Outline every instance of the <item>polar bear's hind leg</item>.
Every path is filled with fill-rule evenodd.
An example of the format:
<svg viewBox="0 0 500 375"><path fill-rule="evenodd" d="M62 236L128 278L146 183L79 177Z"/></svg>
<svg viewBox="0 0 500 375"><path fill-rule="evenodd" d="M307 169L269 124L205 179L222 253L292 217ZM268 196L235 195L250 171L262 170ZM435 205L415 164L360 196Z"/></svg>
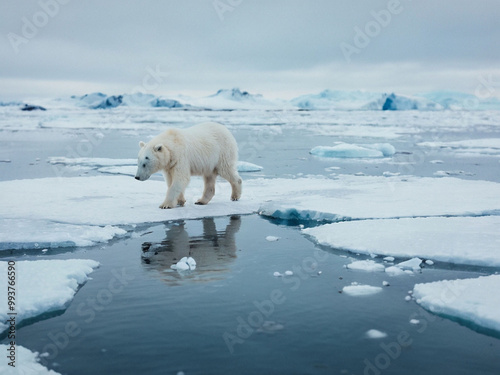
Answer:
<svg viewBox="0 0 500 375"><path fill-rule="evenodd" d="M204 190L203 195L195 204L201 205L205 205L208 204L213 197L215 193L215 188L216 176L217 176L214 172L213 174L207 175L204 176Z"/></svg>

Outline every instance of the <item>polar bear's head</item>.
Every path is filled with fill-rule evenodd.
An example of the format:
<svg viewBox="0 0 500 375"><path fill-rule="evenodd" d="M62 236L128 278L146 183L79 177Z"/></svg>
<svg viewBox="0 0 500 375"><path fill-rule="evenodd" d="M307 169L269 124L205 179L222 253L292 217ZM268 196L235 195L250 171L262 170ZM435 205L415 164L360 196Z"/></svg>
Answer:
<svg viewBox="0 0 500 375"><path fill-rule="evenodd" d="M135 179L140 181L144 181L150 178L151 175L159 171L167 166L169 162L170 158L170 154L167 148L162 144L155 144L155 145L148 143L141 142L139 143L140 149L138 156L138 166L136 174Z"/></svg>

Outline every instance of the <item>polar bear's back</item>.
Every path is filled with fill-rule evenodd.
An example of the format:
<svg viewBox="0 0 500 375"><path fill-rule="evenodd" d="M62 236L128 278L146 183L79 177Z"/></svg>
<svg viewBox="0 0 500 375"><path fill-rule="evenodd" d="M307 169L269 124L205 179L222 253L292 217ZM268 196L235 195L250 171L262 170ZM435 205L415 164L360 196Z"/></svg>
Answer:
<svg viewBox="0 0 500 375"><path fill-rule="evenodd" d="M191 171L192 174L205 174L209 173L215 169L235 169L238 157L238 149L236 141L230 131L224 125L213 122L206 122L182 130L178 130L178 134L182 137L183 149L188 153L184 156L190 161Z"/></svg>

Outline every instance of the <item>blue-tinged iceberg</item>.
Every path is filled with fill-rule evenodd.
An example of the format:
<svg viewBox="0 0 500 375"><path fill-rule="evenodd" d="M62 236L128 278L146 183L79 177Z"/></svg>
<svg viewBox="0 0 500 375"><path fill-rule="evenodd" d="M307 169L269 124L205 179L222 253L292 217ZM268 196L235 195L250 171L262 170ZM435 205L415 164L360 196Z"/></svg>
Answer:
<svg viewBox="0 0 500 375"><path fill-rule="evenodd" d="M374 110L389 110L393 111L398 110L440 110L444 108L441 105L425 98L409 96L400 95L396 95L394 92L390 94L384 94L379 98L366 105L363 109Z"/></svg>
<svg viewBox="0 0 500 375"><path fill-rule="evenodd" d="M331 109L344 110L353 110L360 109L379 98L384 94L380 93L361 91L324 90L318 94L313 94L303 95L291 100L291 103L295 106L301 109L316 110L327 110Z"/></svg>
<svg viewBox="0 0 500 375"><path fill-rule="evenodd" d="M467 93L443 90L444 91L435 91L419 94L419 96L440 104L444 109L457 110L500 110L500 100L495 97L488 97L480 98L472 94Z"/></svg>

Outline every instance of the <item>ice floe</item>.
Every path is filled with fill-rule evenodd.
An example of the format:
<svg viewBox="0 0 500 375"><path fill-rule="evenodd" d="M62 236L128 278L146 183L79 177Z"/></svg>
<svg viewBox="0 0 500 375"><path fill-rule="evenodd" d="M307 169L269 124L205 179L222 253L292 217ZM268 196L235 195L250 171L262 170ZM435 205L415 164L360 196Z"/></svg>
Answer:
<svg viewBox="0 0 500 375"><path fill-rule="evenodd" d="M59 375L59 373L48 369L38 362L41 360L38 352L33 352L22 346L16 344L15 367L8 365L8 360L4 357L0 363L0 373L3 375ZM10 345L0 344L0 352L9 354Z"/></svg>
<svg viewBox="0 0 500 375"><path fill-rule="evenodd" d="M420 142L417 145L422 147L439 149L451 152L459 156L465 157L474 156L500 156L500 138L481 138L479 139L469 139L458 141L443 142L433 141Z"/></svg>
<svg viewBox="0 0 500 375"><path fill-rule="evenodd" d="M342 292L348 295L357 297L360 296L368 296L376 294L382 291L381 287L372 286L368 285L356 284L358 285L351 285L343 287Z"/></svg>
<svg viewBox="0 0 500 375"><path fill-rule="evenodd" d="M171 264L171 268L176 270L179 271L191 271L196 269L196 262L194 258L190 257L182 257L176 264L172 265Z"/></svg>
<svg viewBox="0 0 500 375"><path fill-rule="evenodd" d="M378 263L372 260L363 260L361 261L355 261L347 265L346 264L346 268L354 270L360 270L370 272L384 272L385 268L383 264Z"/></svg>
<svg viewBox="0 0 500 375"><path fill-rule="evenodd" d="M367 338L374 339L379 339L384 338L388 336L387 333L374 329L369 329L365 334Z"/></svg>
<svg viewBox="0 0 500 375"><path fill-rule="evenodd" d="M103 226L67 224L44 220L20 219L13 219L3 218L0 222L0 250L11 249L36 249L64 247L79 246L90 246L100 242L106 242L118 236L122 236L127 233L124 229L109 225Z"/></svg>
<svg viewBox="0 0 500 375"><path fill-rule="evenodd" d="M311 149L310 153L316 156L326 158L380 158L393 156L395 152L395 147L387 143L363 144L350 144L342 142L338 142L333 146L317 146Z"/></svg>
<svg viewBox="0 0 500 375"><path fill-rule="evenodd" d="M438 261L472 265L489 266L500 266L500 216L483 216L479 217L441 217L411 218L380 220L367 220L335 223L302 230L303 232L321 244L358 253L368 254L373 253L401 257L410 257L431 258ZM415 268L422 260L415 260L411 268Z"/></svg>
<svg viewBox="0 0 500 375"><path fill-rule="evenodd" d="M446 216L482 215L500 212L500 184L486 181L471 181L452 178L380 177L341 175L334 179L315 177L291 179L269 179L259 178L245 180L243 184L244 194L239 202L230 201L230 185L224 180L217 180L215 198L206 206L193 205L204 189L201 178L193 178L185 194L187 201L185 206L169 210L162 210L158 208L166 193L166 184L162 181L139 182L130 177L98 175L86 177L48 178L4 181L0 183L0 219L10 219L23 220L25 225L49 222L104 227L109 225L113 227L172 220L256 213L282 219L294 219L333 222L352 219L400 218L422 216ZM381 239L401 229L403 235L393 236L395 241L404 241L404 220L379 222L373 220L368 223L362 221L339 223L349 230L349 225L392 225L387 230L368 229L358 232L358 227L352 230L357 234L348 238L359 237L359 241L369 241L356 247L358 252L377 253L378 249L368 249L368 245L376 244L376 231ZM108 230L115 235L124 234L115 228L96 229L92 235L80 236L79 228L63 241L87 240L97 242L94 238ZM331 235L338 236L337 227L319 227L304 232L311 235L317 231L324 231L318 240L327 244ZM440 260L435 254L424 254L425 247L416 253L378 252L385 255L418 256ZM17 241L21 230L4 233L2 239L4 243ZM42 242L44 237L33 229L28 242ZM437 224L456 223L453 221L436 221L427 229L433 231ZM409 221L407 232L411 233L414 223ZM472 257L487 253L470 251ZM452 224L448 232L454 234L455 228ZM421 225L416 221L416 229L422 229ZM490 259L495 259L497 255L490 255Z"/></svg>
<svg viewBox="0 0 500 375"><path fill-rule="evenodd" d="M491 275L472 279L452 280L446 280L429 283L420 284L416 284L413 290L413 297L417 302L420 305L433 313L459 320L477 327L494 330L500 333L500 316L499 312L500 300L500 275Z"/></svg>
<svg viewBox="0 0 500 375"><path fill-rule="evenodd" d="M44 313L64 309L72 300L79 286L89 279L88 275L100 264L96 260L72 259L70 260L55 260L21 261L15 262L16 282L16 289L21 290L20 297L16 301L15 310L17 314L16 319L17 324L26 319L32 318ZM7 322L9 318L8 313L8 305L5 303L0 305L0 333L8 328ZM0 295L2 301L7 301L7 277L0 279ZM0 265L0 274L7 276L8 262L2 261Z"/></svg>

